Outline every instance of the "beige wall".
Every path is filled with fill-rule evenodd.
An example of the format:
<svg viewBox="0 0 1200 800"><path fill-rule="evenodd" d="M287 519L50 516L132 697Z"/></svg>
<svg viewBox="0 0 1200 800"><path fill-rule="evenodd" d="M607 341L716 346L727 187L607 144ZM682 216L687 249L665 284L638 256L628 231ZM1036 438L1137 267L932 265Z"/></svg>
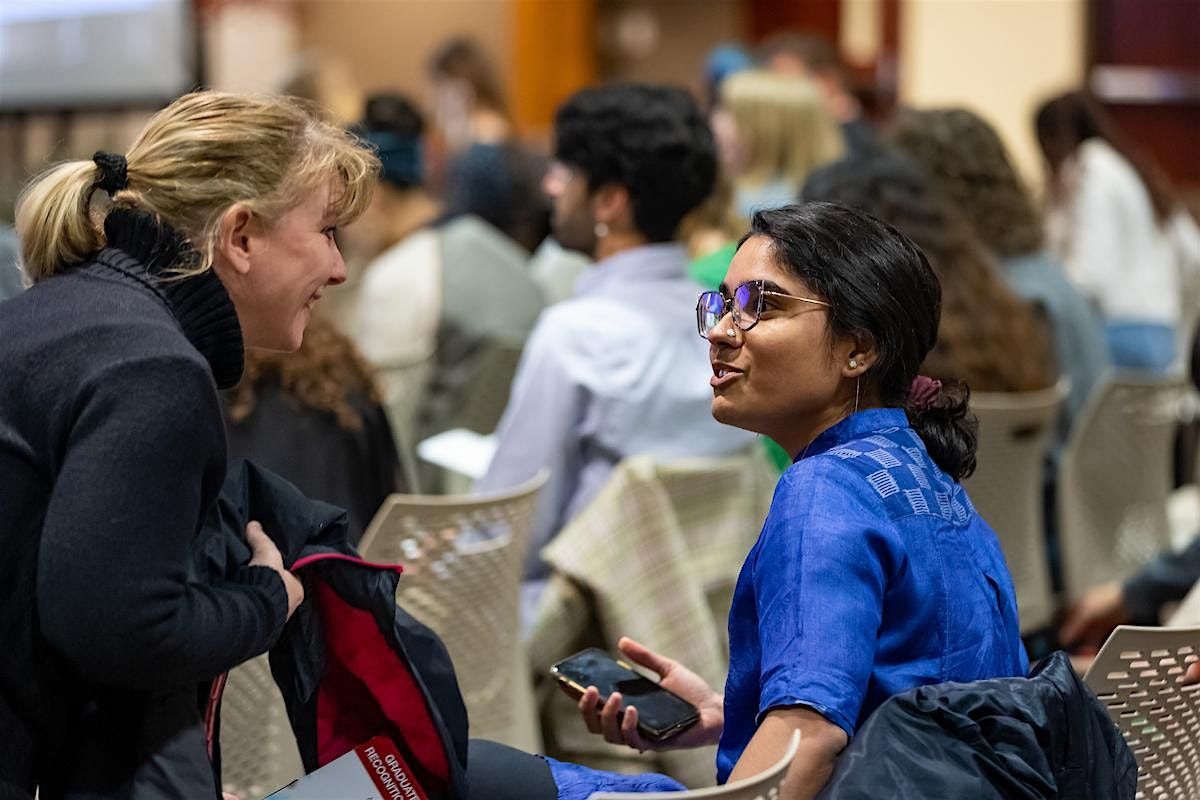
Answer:
<svg viewBox="0 0 1200 800"><path fill-rule="evenodd" d="M299 12L301 39L303 47L336 56L343 61L354 81L366 92L391 89L405 92L427 109L429 102L425 66L432 53L450 36L468 35L478 40L495 62L503 76L510 68L511 4L503 0L301 0Z"/></svg>
<svg viewBox="0 0 1200 800"><path fill-rule="evenodd" d="M1085 66L1085 0L902 0L900 20L900 96L903 103L918 106L966 105L987 118L999 129L1022 172L1036 185L1040 183L1041 167L1031 120L1038 103L1053 92L1082 83Z"/></svg>

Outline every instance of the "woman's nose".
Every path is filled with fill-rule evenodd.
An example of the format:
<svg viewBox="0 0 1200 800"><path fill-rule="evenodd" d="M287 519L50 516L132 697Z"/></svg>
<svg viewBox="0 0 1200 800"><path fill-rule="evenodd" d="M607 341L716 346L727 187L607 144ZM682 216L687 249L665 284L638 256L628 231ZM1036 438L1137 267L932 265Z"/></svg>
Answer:
<svg viewBox="0 0 1200 800"><path fill-rule="evenodd" d="M738 327L735 323L731 313L727 311L708 332L706 337L711 345L731 347L740 344L740 340Z"/></svg>
<svg viewBox="0 0 1200 800"><path fill-rule="evenodd" d="M334 247L334 265L329 278L327 285L338 285L343 283L347 280L348 274L344 259L339 250L341 249Z"/></svg>

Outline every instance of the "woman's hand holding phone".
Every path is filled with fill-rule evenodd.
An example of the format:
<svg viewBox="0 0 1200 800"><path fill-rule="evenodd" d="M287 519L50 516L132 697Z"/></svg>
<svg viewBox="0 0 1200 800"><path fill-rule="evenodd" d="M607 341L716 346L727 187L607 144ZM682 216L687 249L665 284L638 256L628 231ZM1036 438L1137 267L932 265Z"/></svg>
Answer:
<svg viewBox="0 0 1200 800"><path fill-rule="evenodd" d="M610 743L623 744L640 751L652 750L657 751L704 746L718 743L723 726L723 697L717 693L699 676L676 661L665 657L628 638L622 638L618 643L619 650L628 660L659 674L661 686L694 705L699 712L699 721L677 735L663 741L653 741L642 736L638 729L638 715L636 706L630 705L621 713L622 695L614 692L602 706L599 691L594 687L588 687L577 703L588 732L602 735Z"/></svg>

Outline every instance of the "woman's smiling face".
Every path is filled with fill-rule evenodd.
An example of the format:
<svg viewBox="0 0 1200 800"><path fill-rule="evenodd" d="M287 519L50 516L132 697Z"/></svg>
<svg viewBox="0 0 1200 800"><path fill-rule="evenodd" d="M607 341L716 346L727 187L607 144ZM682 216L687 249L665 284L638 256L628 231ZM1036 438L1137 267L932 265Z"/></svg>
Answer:
<svg viewBox="0 0 1200 800"><path fill-rule="evenodd" d="M819 433L853 411L853 396L858 373L846 375L857 344L849 337L832 337L828 325L827 307L765 293L759 321L748 331L739 330L728 313L709 333L713 393L712 412L717 421L770 436L795 456ZM820 300L805 283L777 262L772 241L764 235L751 236L737 251L720 290L729 297L740 284L756 280L764 281L766 291Z"/></svg>

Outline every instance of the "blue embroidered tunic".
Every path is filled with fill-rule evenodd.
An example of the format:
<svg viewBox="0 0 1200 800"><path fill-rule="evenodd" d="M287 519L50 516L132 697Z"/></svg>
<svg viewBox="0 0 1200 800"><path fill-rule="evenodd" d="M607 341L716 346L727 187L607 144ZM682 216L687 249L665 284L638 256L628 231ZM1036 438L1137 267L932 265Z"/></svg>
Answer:
<svg viewBox="0 0 1200 800"><path fill-rule="evenodd" d="M965 491L934 463L901 409L872 409L857 413L822 433L781 477L760 537L740 572L729 619L730 667L725 694L725 722L717 758L718 780L724 783L766 713L774 708L801 705L811 707L852 736L859 722L889 696L920 685L1026 675L1029 663L1020 639L1013 584L996 536L974 509Z"/></svg>

